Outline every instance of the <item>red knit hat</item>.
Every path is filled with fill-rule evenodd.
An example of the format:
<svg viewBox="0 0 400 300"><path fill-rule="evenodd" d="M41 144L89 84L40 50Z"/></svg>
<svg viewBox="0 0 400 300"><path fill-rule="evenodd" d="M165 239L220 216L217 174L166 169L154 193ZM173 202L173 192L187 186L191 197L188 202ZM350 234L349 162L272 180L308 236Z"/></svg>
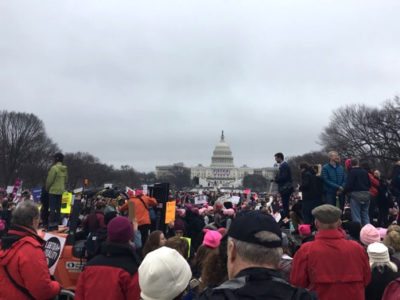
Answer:
<svg viewBox="0 0 400 300"><path fill-rule="evenodd" d="M108 223L107 230L107 237L108 241L116 243L126 243L133 238L133 226L126 217L124 217L119 216L114 218Z"/></svg>

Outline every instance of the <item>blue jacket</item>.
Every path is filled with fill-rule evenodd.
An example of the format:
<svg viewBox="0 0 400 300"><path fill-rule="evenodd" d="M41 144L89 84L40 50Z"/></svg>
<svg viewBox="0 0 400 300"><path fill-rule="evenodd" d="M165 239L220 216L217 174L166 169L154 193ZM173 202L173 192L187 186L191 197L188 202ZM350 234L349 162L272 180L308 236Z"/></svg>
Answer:
<svg viewBox="0 0 400 300"><path fill-rule="evenodd" d="M340 165L336 165L336 167L332 166L329 162L322 167L322 172L321 176L323 180L324 184L324 191L327 193L332 194L336 193L340 186L344 188L346 179L345 172L344 168Z"/></svg>

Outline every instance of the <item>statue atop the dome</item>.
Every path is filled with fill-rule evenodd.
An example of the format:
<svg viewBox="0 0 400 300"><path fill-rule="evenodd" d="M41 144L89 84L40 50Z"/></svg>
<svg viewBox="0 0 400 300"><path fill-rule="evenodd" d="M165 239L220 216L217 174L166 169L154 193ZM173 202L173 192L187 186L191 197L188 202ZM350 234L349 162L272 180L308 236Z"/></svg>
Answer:
<svg viewBox="0 0 400 300"><path fill-rule="evenodd" d="M224 141L224 131L222 129L221 140L222 141Z"/></svg>

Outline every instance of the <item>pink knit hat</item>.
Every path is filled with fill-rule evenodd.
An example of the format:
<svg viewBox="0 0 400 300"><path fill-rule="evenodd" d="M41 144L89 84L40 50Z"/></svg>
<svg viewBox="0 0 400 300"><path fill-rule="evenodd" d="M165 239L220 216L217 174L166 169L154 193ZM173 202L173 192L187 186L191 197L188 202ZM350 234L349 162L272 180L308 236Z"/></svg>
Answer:
<svg viewBox="0 0 400 300"><path fill-rule="evenodd" d="M311 225L307 224L303 224L298 227L299 234L300 233L302 235L307 236L311 234Z"/></svg>
<svg viewBox="0 0 400 300"><path fill-rule="evenodd" d="M384 228L381 227L377 228L377 229L380 235L381 240L383 240L385 237L387 233L387 228Z"/></svg>
<svg viewBox="0 0 400 300"><path fill-rule="evenodd" d="M351 160L350 158L349 158L345 160L345 166L346 166L348 170L352 169Z"/></svg>
<svg viewBox="0 0 400 300"><path fill-rule="evenodd" d="M208 212L212 211L214 209L213 206L209 206L206 208Z"/></svg>
<svg viewBox="0 0 400 300"><path fill-rule="evenodd" d="M212 248L216 248L219 246L222 236L219 232L214 230L204 229L205 234L203 242L203 245L205 245Z"/></svg>
<svg viewBox="0 0 400 300"><path fill-rule="evenodd" d="M367 224L361 229L360 234L360 239L362 243L366 246L375 242L379 242L381 241L379 232L374 226L370 224Z"/></svg>
<svg viewBox="0 0 400 300"><path fill-rule="evenodd" d="M204 214L206 210L206 208L200 208L199 210L199 214L200 216Z"/></svg>
<svg viewBox="0 0 400 300"><path fill-rule="evenodd" d="M224 215L233 216L235 214L235 210L232 208L228 209L224 209L223 212Z"/></svg>

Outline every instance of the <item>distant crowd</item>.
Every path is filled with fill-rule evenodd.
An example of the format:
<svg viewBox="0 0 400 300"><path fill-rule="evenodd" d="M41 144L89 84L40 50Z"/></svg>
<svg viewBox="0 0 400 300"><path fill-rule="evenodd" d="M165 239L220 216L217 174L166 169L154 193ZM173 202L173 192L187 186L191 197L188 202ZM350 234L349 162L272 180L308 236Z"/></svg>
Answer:
<svg viewBox="0 0 400 300"><path fill-rule="evenodd" d="M81 242L86 263L75 286L75 299L321 299L391 299L400 294L400 227L397 223L400 198L400 160L395 163L391 171L374 169L357 158L348 158L342 166L338 152L331 151L323 167L300 163L301 181L297 187L293 182L291 169L281 152L274 155L279 168L273 181L278 187L278 194L270 195L262 191L231 194L218 191L202 191L205 200L199 205L197 192L170 191L166 198L175 202L175 217L165 224L165 202L144 193L131 191L127 193L109 189L82 193L78 216L78 228L74 235L75 243ZM28 195L20 203L14 203L8 196L3 197L0 225L1 239L0 262L0 299L49 299L59 294L63 284L51 278L42 248L44 243L40 232L56 232L62 229L61 223L69 225L73 224L72 215L61 215L61 196L65 189L68 173L61 153L56 153L42 195L41 212ZM383 178L382 173L391 173L390 178Z"/></svg>

